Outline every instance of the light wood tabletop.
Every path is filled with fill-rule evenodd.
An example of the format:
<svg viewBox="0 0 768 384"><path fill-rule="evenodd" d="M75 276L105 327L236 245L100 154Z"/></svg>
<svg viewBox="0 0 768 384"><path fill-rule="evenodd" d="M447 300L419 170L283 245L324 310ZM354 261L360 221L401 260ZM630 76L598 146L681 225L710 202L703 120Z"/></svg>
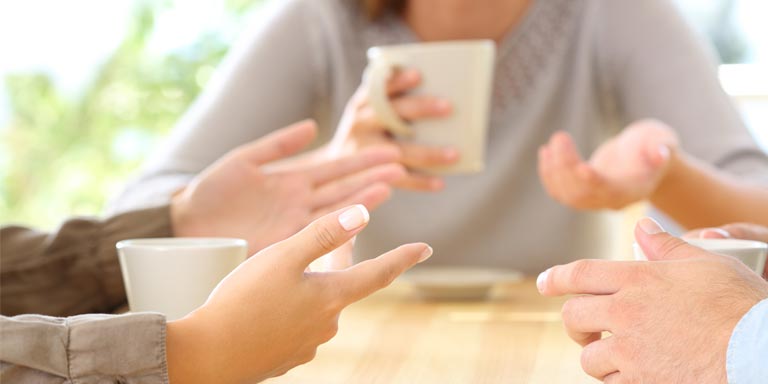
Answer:
<svg viewBox="0 0 768 384"><path fill-rule="evenodd" d="M315 360L292 370L282 377L270 380L268 384L301 383L321 384L416 383L547 383L594 383L598 382L582 372L580 365L580 348L567 337L560 319L560 311L564 298L543 298L537 293L534 280L499 287L490 300L474 302L440 302L419 300L405 283L398 283L348 308L342 313L338 336L319 349Z"/></svg>

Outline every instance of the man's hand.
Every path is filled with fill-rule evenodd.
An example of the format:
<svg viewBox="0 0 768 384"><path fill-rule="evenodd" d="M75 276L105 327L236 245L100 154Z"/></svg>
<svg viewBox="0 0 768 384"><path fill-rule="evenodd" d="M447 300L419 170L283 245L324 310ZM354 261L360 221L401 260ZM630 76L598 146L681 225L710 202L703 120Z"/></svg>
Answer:
<svg viewBox="0 0 768 384"><path fill-rule="evenodd" d="M204 305L183 319L168 324L167 339L168 369L171 383L235 383L254 382L283 374L293 367L312 360L318 347L336 335L340 311L347 306L388 285L405 270L431 256L433 250L426 244L405 245L378 257L341 270L326 272L309 272L308 267L314 260L346 244L368 224L368 213L363 206L359 205L323 216L295 235L260 252L247 260L221 282Z"/></svg>
<svg viewBox="0 0 768 384"><path fill-rule="evenodd" d="M668 383L726 383L725 358L731 333L742 316L759 301L768 297L768 283L736 259L706 252L668 234L652 219L642 219L635 230L636 239L650 262L622 262L599 260L582 260L567 265L554 267L540 275L537 283L542 294L552 296L571 294L580 295L567 301L563 307L563 320L569 336L584 347L580 361L586 373L607 383L663 382ZM602 332L610 332L610 336L602 338Z"/></svg>
<svg viewBox="0 0 768 384"><path fill-rule="evenodd" d="M406 174L404 168L398 164L399 154L395 148L374 147L354 155L312 165L297 163L291 166L269 167L271 163L295 154L309 144L316 136L316 125L308 120L277 131L260 139L237 148L206 169L187 187L172 199L171 216L175 236L217 236L243 238L249 242L249 251L253 253L296 232L315 218L344 206L362 204L372 210L388 199L391 193L390 183L400 180Z"/></svg>
<svg viewBox="0 0 768 384"><path fill-rule="evenodd" d="M672 153L677 147L677 137L671 129L660 122L644 120L627 127L622 133L603 144L593 153L589 161L584 161L578 152L571 136L564 132L558 132L551 137L550 141L539 149L539 173L541 181L550 196L563 204L576 209L620 209L632 203L650 198L664 176Z"/></svg>

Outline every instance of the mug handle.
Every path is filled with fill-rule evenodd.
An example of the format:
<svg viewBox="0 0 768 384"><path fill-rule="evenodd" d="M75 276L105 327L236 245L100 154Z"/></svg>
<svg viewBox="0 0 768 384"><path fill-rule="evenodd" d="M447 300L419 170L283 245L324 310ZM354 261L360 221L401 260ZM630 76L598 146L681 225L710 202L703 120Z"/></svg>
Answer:
<svg viewBox="0 0 768 384"><path fill-rule="evenodd" d="M368 84L368 95L369 103L380 120L393 134L400 136L409 137L413 137L413 132L408 123L399 116L392 106L387 90L387 82L395 69L402 65L381 57L371 61L366 71L366 80Z"/></svg>

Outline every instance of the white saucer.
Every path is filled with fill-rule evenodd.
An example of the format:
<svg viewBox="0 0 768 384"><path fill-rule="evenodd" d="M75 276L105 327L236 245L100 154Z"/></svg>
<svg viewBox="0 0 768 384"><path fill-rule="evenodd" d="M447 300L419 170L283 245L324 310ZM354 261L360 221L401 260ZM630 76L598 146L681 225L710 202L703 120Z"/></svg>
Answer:
<svg viewBox="0 0 768 384"><path fill-rule="evenodd" d="M447 300L477 300L487 298L496 285L520 281L524 275L518 271L499 269L468 267L420 267L403 274L403 280L410 283L420 297L428 299Z"/></svg>

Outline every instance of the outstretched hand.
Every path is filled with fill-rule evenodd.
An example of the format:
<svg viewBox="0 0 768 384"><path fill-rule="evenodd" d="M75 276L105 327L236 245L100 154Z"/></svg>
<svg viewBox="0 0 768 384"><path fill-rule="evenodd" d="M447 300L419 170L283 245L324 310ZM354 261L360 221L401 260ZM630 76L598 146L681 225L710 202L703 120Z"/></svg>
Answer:
<svg viewBox="0 0 768 384"><path fill-rule="evenodd" d="M343 308L388 285L405 270L431 256L433 250L424 243L404 245L380 256L343 269L327 272L310 272L308 267L313 261L346 244L368 224L368 211L360 204L330 214L320 218L292 237L263 250L244 262L220 283L203 306L183 319L169 323L167 341L169 374L172 382L187 383L232 383L253 382L283 374L293 367L311 360L318 346L336 335L339 315Z"/></svg>
<svg viewBox="0 0 768 384"><path fill-rule="evenodd" d="M677 136L668 126L656 121L644 120L633 124L623 130L620 134L601 145L587 161L582 159L571 136L564 132L555 133L547 143L539 149L539 174L546 191L555 199L563 204L576 209L620 209L635 202L650 198L665 175L671 154L678 146Z"/></svg>
<svg viewBox="0 0 768 384"><path fill-rule="evenodd" d="M173 198L171 206L172 222L175 236L221 236L247 239L251 253L290 236L317 217L347 205L362 204L372 210L389 198L391 191L390 184L406 176L404 168L398 164L399 154L395 148L372 147L357 154L313 164L295 163L290 166L270 167L271 163L295 154L309 144L316 136L316 125L309 120L285 128L235 149L205 170L187 187Z"/></svg>

